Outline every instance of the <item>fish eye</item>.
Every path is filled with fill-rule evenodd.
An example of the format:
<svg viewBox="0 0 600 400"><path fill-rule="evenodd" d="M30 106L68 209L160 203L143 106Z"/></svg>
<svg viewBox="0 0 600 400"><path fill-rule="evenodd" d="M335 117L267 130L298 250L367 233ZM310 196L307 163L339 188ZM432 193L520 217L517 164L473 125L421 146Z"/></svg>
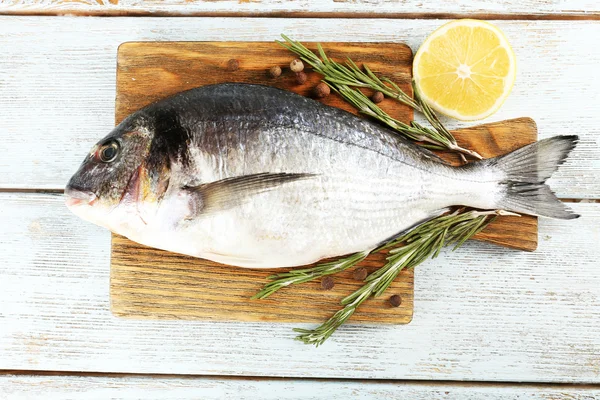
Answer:
<svg viewBox="0 0 600 400"><path fill-rule="evenodd" d="M119 150L119 143L115 140L111 140L102 145L99 150L98 154L101 161L107 163L111 162L115 160L118 154Z"/></svg>

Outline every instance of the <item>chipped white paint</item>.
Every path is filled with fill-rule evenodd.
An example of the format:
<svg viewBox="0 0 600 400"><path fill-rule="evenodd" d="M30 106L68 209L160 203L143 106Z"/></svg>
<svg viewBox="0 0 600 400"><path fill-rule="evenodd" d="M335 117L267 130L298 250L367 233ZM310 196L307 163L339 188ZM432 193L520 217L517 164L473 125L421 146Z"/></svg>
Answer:
<svg viewBox="0 0 600 400"><path fill-rule="evenodd" d="M124 15L131 13L140 14L199 15L244 15L300 15L304 16L338 14L349 16L357 14L384 17L391 15L429 14L440 15L445 14L486 15L568 15L587 16L600 14L600 7L595 0L509 0L492 1L486 0L474 0L458 2L454 0L425 1L415 0L337 0L333 1L305 0L298 1L288 0L228 0L222 1L181 0L9 0L4 0L0 5L0 11L7 13L93 14Z"/></svg>
<svg viewBox="0 0 600 400"><path fill-rule="evenodd" d="M84 400L100 399L105 400L132 400L137 399L152 400L156 399L185 400L199 399L208 400L234 399L239 400L256 400L326 399L330 400L365 399L389 400L396 399L425 400L509 400L525 398L529 400L591 400L600 397L600 389L589 387L560 387L544 385L512 386L508 385L480 384L417 383L413 382L359 382L337 381L244 379L151 377L92 377L70 376L15 376L5 375L0 377L0 397L5 400L22 400L36 398L47 400L71 399Z"/></svg>
<svg viewBox="0 0 600 400"><path fill-rule="evenodd" d="M411 324L402 326L350 325L342 328L325 345L316 349L293 340L292 324L130 320L115 318L109 312L109 234L102 229L77 219L64 208L61 196L2 193L0 197L0 220L3 224L0 239L0 369L188 374L255 375L268 376L562 382L600 382L600 247L600 203L573 204L574 210L583 216L575 221L540 221L540 245L535 253L518 252L479 243L469 243L456 253L444 252L438 259L427 262L416 269L415 315Z"/></svg>
<svg viewBox="0 0 600 400"><path fill-rule="evenodd" d="M386 20L219 18L92 18L8 17L0 17L0 131L2 135L0 165L0 188L62 188L93 143L109 132L114 121L116 47L122 42L140 40L274 40L282 31L301 40L330 41L405 41L414 49L443 21L427 20ZM600 46L591 45L600 34L600 21L502 21L497 24L503 29L515 49L518 62L518 74L514 90L501 110L485 122L530 115L538 124L540 137L569 133L581 134L582 142L551 183L560 197L600 198L600 112L600 80L595 78L600 60ZM458 126L455 122L448 121L449 126Z"/></svg>
<svg viewBox="0 0 600 400"><path fill-rule="evenodd" d="M522 253L471 242L457 253L444 252L439 259L425 263L416 270L415 319L407 326L347 325L318 350L295 342L291 324L124 320L113 317L109 310L109 234L70 215L57 195L0 193L0 369L272 376L600 383L600 203L572 205L583 217L576 221L540 221L540 246L536 253ZM0 188L61 188L91 145L113 126L116 49L121 42L139 40L274 40L282 31L304 41L406 41L414 50L442 20L387 20L220 18L57 18L0 16ZM561 197L600 198L600 81L596 79L600 50L593 42L600 34L600 21L498 21L516 50L519 71L514 91L503 108L490 121L522 116L535 118L542 138L563 133L579 133L584 141L552 182ZM598 388L530 386L269 380L204 378L28 376L0 375L0 398L90 399L217 398L296 398L516 399L588 399L600 397ZM385 15L392 13L543 14L599 15L600 7L596 0L554 1L549 0L440 2L403 1L299 2L284 1L242 2L166 1L49 1L0 0L0 12L112 13L143 12L155 13L305 13L309 15L335 13Z"/></svg>

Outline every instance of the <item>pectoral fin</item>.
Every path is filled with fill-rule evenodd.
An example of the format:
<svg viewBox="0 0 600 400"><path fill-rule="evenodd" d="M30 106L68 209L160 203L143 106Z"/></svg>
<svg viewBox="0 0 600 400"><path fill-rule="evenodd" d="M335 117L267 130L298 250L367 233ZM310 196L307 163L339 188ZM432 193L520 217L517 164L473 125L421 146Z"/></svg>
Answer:
<svg viewBox="0 0 600 400"><path fill-rule="evenodd" d="M192 192L198 196L197 208L197 212L202 214L218 212L240 205L250 197L272 190L287 183L311 178L315 176L314 174L302 173L259 173L255 174L233 177L192 187L187 187L183 189Z"/></svg>

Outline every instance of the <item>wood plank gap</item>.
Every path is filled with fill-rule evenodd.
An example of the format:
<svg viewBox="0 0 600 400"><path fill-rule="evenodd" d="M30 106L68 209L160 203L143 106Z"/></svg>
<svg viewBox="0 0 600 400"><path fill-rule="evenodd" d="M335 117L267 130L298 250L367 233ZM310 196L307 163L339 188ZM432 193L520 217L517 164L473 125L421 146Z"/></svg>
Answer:
<svg viewBox="0 0 600 400"><path fill-rule="evenodd" d="M444 385L455 387L517 387L528 388L572 388L594 390L600 389L600 384L592 383L567 383L545 382L479 381L437 380L405 379L364 379L342 378L310 378L296 377L292 378L248 375L243 375L165 374L127 373L99 372L59 371L31 370L0 370L0 376L10 375L15 376L37 376L44 377L57 376L90 377L128 378L132 377L170 379L200 379L225 380L286 381L341 382L362 382L372 384L417 385L429 386Z"/></svg>
<svg viewBox="0 0 600 400"><path fill-rule="evenodd" d="M0 193L26 193L49 194L60 194L60 195L64 194L64 189L46 189L42 188L38 189L34 188L0 188Z"/></svg>

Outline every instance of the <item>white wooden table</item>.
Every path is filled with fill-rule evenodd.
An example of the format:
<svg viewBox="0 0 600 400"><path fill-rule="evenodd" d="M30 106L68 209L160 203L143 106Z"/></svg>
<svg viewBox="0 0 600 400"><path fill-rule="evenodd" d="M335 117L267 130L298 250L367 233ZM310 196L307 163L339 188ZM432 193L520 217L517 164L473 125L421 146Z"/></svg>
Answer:
<svg viewBox="0 0 600 400"><path fill-rule="evenodd" d="M98 1L0 0L0 292L0 399L138 399L299 398L514 399L600 399L600 202L600 4L596 0L450 1L262 1ZM114 115L116 49L120 43L137 40L274 40L281 32L305 41L406 41L415 51L424 38L444 21L433 19L469 16L491 19L505 31L516 52L519 72L514 90L504 107L488 121L529 115L537 121L540 137L577 133L582 142L551 183L560 197L569 200L582 218L576 221L540 220L538 251L523 253L472 242L456 253L446 252L416 269L414 321L405 326L344 326L323 347L315 348L295 342L291 324L124 320L112 316L109 310L109 232L71 216L63 205L62 188L92 144L112 128ZM108 15L113 17L70 17L57 14Z"/></svg>

